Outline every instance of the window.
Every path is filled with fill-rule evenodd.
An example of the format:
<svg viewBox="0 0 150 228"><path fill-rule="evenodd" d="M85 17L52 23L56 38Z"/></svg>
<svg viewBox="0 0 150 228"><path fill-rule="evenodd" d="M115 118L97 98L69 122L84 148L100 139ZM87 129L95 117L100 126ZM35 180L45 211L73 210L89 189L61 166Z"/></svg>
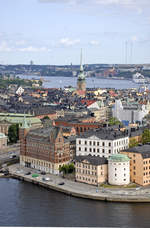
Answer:
<svg viewBox="0 0 150 228"><path fill-rule="evenodd" d="M86 153L87 149L85 146L85 151Z"/></svg>
<svg viewBox="0 0 150 228"><path fill-rule="evenodd" d="M126 181L126 179L123 180Z"/></svg>
<svg viewBox="0 0 150 228"><path fill-rule="evenodd" d="M95 140L93 143L94 147L95 145Z"/></svg>
<svg viewBox="0 0 150 228"><path fill-rule="evenodd" d="M81 140L79 140L79 144L81 144Z"/></svg>
<svg viewBox="0 0 150 228"><path fill-rule="evenodd" d="M92 152L92 149L90 147L89 151Z"/></svg>
<svg viewBox="0 0 150 228"><path fill-rule="evenodd" d="M79 147L79 151L81 151L81 147Z"/></svg>
<svg viewBox="0 0 150 228"><path fill-rule="evenodd" d="M109 153L111 153L111 150L109 150Z"/></svg>
<svg viewBox="0 0 150 228"><path fill-rule="evenodd" d="M117 174L114 175L117 176Z"/></svg>
<svg viewBox="0 0 150 228"><path fill-rule="evenodd" d="M111 146L111 143L109 141L109 146Z"/></svg>
<svg viewBox="0 0 150 228"><path fill-rule="evenodd" d="M99 146L99 142L97 142L97 146Z"/></svg>
<svg viewBox="0 0 150 228"><path fill-rule="evenodd" d="M87 141L85 141L85 145L87 145Z"/></svg>
<svg viewBox="0 0 150 228"><path fill-rule="evenodd" d="M95 152L95 148L94 147L93 152Z"/></svg>
<svg viewBox="0 0 150 228"><path fill-rule="evenodd" d="M103 141L102 146L105 146L105 143Z"/></svg>
<svg viewBox="0 0 150 228"><path fill-rule="evenodd" d="M90 140L89 144L92 145L92 142Z"/></svg>
<svg viewBox="0 0 150 228"><path fill-rule="evenodd" d="M103 148L102 150L103 154L105 151Z"/></svg>
<svg viewBox="0 0 150 228"><path fill-rule="evenodd" d="M99 153L99 149L97 149L98 154Z"/></svg>
<svg viewBox="0 0 150 228"><path fill-rule="evenodd" d="M133 172L134 175L136 175L136 172Z"/></svg>

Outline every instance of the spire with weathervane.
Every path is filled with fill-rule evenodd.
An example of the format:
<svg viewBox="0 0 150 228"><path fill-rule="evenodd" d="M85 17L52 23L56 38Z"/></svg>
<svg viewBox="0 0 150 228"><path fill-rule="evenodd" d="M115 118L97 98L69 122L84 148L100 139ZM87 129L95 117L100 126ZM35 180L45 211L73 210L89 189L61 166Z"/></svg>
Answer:
<svg viewBox="0 0 150 228"><path fill-rule="evenodd" d="M77 84L77 91L78 95L83 96L85 96L86 90L86 84L84 71L82 61L82 48L81 50L80 65L80 70L78 75Z"/></svg>

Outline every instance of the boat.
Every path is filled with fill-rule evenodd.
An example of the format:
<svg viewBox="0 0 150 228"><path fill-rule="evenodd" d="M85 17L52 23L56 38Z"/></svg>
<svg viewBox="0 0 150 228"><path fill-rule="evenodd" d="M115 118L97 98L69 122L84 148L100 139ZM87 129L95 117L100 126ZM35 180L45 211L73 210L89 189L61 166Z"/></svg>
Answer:
<svg viewBox="0 0 150 228"><path fill-rule="evenodd" d="M134 83L141 84L148 83L147 79L140 73L136 72L138 73L133 74L132 80Z"/></svg>

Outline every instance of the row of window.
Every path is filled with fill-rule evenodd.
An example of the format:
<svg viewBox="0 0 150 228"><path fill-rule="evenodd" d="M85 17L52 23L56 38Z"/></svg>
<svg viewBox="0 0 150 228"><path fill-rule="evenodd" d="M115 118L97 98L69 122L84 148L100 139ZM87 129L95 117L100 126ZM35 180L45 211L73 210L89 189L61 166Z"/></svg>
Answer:
<svg viewBox="0 0 150 228"><path fill-rule="evenodd" d="M117 174L115 172L115 177L117 177ZM124 178L126 176L125 172L124 174ZM120 175L119 174L119 176L120 176Z"/></svg>
<svg viewBox="0 0 150 228"><path fill-rule="evenodd" d="M86 174L87 175L88 174L88 175L95 175L95 176L97 175L97 172L94 172L94 171L89 171L89 170L76 169L76 171L77 173ZM101 174L102 176L103 174ZM102 172L101 172L102 173Z"/></svg>
<svg viewBox="0 0 150 228"><path fill-rule="evenodd" d="M89 181L87 182L97 183L97 181L93 179L89 178L86 178L81 176L77 176L75 177L79 180Z"/></svg>
<svg viewBox="0 0 150 228"><path fill-rule="evenodd" d="M96 170L98 168L95 166L89 165L80 163L76 163L76 167L80 167L89 169ZM102 167L101 168L102 170Z"/></svg>
<svg viewBox="0 0 150 228"><path fill-rule="evenodd" d="M100 144L103 146L107 146L107 143L110 148L112 145L112 144L110 141L109 143L103 142L102 143L95 141L88 141L86 140L82 143L81 139L80 141L79 139L78 144L91 145L96 146L100 146ZM114 142L114 146L124 145L128 143L128 139L125 139L120 141Z"/></svg>

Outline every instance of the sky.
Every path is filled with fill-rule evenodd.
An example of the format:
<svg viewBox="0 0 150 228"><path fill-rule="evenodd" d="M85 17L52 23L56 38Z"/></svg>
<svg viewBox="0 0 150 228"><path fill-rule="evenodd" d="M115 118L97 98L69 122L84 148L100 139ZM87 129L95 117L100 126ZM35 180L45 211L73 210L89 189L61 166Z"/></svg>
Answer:
<svg viewBox="0 0 150 228"><path fill-rule="evenodd" d="M130 63L139 64L150 63L150 1L148 0L0 0L0 64L29 64L32 59L35 64L49 64L51 65L80 64L80 50L83 50L83 64L106 63L106 64L123 63Z"/></svg>

